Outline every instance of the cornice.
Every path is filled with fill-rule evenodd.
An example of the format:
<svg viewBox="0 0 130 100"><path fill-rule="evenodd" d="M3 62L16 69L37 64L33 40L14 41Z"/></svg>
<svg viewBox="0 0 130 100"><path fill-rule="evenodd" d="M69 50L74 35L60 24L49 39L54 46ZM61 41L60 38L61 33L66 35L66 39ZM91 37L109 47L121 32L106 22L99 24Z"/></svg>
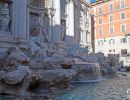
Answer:
<svg viewBox="0 0 130 100"><path fill-rule="evenodd" d="M120 11L127 9L130 9L130 6L127 6L127 7L114 10L110 12L109 11L105 13L101 14L96 14L96 18L98 16L101 16L109 14Z"/></svg>

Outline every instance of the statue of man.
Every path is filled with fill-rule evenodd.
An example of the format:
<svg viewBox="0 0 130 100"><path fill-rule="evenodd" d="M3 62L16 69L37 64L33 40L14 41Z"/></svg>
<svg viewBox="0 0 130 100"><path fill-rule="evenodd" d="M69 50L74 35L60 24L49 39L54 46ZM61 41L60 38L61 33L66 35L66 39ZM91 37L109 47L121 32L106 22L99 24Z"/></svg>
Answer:
<svg viewBox="0 0 130 100"><path fill-rule="evenodd" d="M4 2L3 7L1 10L2 15L9 15L9 6L6 2L5 4Z"/></svg>
<svg viewBox="0 0 130 100"><path fill-rule="evenodd" d="M49 40L48 33L44 30L43 23L44 25L43 20L43 16L41 13L39 16L35 18L33 24L35 25L33 25L35 30L38 30L36 31L37 35L30 38L29 44L32 56L33 55L34 55L38 56L39 60L41 60L45 58L46 56L46 44L45 46L44 42L49 42Z"/></svg>
<svg viewBox="0 0 130 100"><path fill-rule="evenodd" d="M2 32L8 32L9 30L9 24L11 20L11 17L9 15L9 7L7 3L4 3L4 5L2 9L0 11L1 15L0 22L0 27Z"/></svg>
<svg viewBox="0 0 130 100"><path fill-rule="evenodd" d="M38 18L38 22L40 27L39 31L39 35L41 39L41 36L45 43L46 42L50 42L49 36L47 32L46 31L43 26L44 26L43 18L43 14L40 14Z"/></svg>

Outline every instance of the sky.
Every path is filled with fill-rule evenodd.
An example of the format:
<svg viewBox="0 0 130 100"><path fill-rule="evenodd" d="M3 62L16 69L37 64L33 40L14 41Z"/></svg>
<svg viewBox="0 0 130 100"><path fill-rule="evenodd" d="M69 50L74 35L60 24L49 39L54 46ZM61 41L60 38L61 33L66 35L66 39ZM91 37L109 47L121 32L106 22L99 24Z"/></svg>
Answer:
<svg viewBox="0 0 130 100"><path fill-rule="evenodd" d="M97 0L90 0L91 2L95 2Z"/></svg>

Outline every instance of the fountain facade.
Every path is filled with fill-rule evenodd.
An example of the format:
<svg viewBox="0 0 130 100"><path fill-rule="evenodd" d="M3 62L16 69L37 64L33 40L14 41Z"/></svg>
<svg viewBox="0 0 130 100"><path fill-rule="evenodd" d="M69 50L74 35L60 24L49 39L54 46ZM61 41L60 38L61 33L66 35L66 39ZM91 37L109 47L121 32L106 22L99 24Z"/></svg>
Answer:
<svg viewBox="0 0 130 100"><path fill-rule="evenodd" d="M64 2L61 0L5 0L4 2L0 1L0 5L1 9L0 14L1 19L0 20L0 70L0 94L13 95L39 95L32 92L30 92L40 88L50 91L54 89L63 88L69 87L69 81L73 79L75 76L80 77L79 81L83 81L88 80L90 74L92 79L97 79L101 77L101 73L99 67L100 65L96 64L96 62L92 63L87 63L88 53L88 44L84 43L86 40L80 38L81 33L87 30L84 23L86 19L86 14L85 14L88 10L88 5L86 5L86 2L76 2L72 0L66 0L64 7L62 9L65 13L61 13L60 9L60 5ZM74 31L75 27L74 23L78 25L78 17L73 15L76 13L75 9L75 5L78 5L81 9L77 10L77 13L82 12L81 20L83 18L82 24L82 32L76 33L76 35ZM86 37L86 34L82 34L82 37ZM71 23L70 19L74 19ZM82 39L83 41L81 45ZM68 15L62 15L66 14Z"/></svg>

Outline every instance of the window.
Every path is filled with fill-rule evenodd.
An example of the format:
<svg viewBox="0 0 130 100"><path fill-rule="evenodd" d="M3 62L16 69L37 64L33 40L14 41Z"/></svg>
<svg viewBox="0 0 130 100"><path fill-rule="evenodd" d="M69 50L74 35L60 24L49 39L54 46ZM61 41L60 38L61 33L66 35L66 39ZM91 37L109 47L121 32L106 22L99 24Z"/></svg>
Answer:
<svg viewBox="0 0 130 100"><path fill-rule="evenodd" d="M103 45L103 40L99 40L98 43L98 45Z"/></svg>
<svg viewBox="0 0 130 100"><path fill-rule="evenodd" d="M109 50L109 52L112 52L112 50Z"/></svg>
<svg viewBox="0 0 130 100"><path fill-rule="evenodd" d="M120 16L121 19L125 19L125 13L121 13Z"/></svg>
<svg viewBox="0 0 130 100"><path fill-rule="evenodd" d="M115 40L114 39L110 39L109 42L109 44L115 44Z"/></svg>
<svg viewBox="0 0 130 100"><path fill-rule="evenodd" d="M99 7L99 14L102 14L102 7Z"/></svg>
<svg viewBox="0 0 130 100"><path fill-rule="evenodd" d="M103 29L101 28L100 27L98 31L100 32L98 32L100 36L101 35L103 34Z"/></svg>
<svg viewBox="0 0 130 100"><path fill-rule="evenodd" d="M109 27L109 32L110 34L114 33L114 27L112 26Z"/></svg>
<svg viewBox="0 0 130 100"><path fill-rule="evenodd" d="M127 43L127 38L121 38L121 43Z"/></svg>
<svg viewBox="0 0 130 100"><path fill-rule="evenodd" d="M113 4L110 4L109 7L109 11L112 11L113 9Z"/></svg>
<svg viewBox="0 0 130 100"><path fill-rule="evenodd" d="M99 18L99 24L102 24L102 18Z"/></svg>
<svg viewBox="0 0 130 100"><path fill-rule="evenodd" d="M123 56L127 56L127 49L121 49L121 55Z"/></svg>
<svg viewBox="0 0 130 100"><path fill-rule="evenodd" d="M120 0L120 7L123 8L125 7L125 0Z"/></svg>
<svg viewBox="0 0 130 100"><path fill-rule="evenodd" d="M121 32L126 32L126 24L121 24Z"/></svg>
<svg viewBox="0 0 130 100"><path fill-rule="evenodd" d="M109 16L109 22L112 22L113 20L113 16L111 16L113 15Z"/></svg>
<svg viewBox="0 0 130 100"><path fill-rule="evenodd" d="M83 41L84 37L83 35L83 31L81 31L80 34L80 41Z"/></svg>
<svg viewBox="0 0 130 100"><path fill-rule="evenodd" d="M115 54L115 49L111 50L109 50L110 55L111 54Z"/></svg>

